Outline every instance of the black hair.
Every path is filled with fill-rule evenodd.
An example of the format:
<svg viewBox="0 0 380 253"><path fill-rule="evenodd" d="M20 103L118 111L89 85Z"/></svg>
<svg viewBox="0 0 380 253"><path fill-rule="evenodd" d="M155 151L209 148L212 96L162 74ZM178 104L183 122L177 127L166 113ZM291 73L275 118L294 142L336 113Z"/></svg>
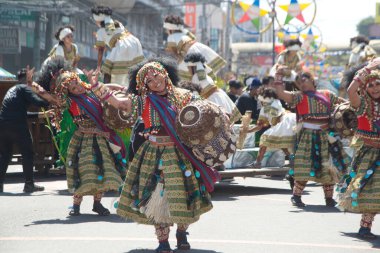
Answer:
<svg viewBox="0 0 380 253"><path fill-rule="evenodd" d="M239 89L240 88L244 87L244 85L238 80L230 80L228 83L229 86L235 88Z"/></svg>
<svg viewBox="0 0 380 253"><path fill-rule="evenodd" d="M354 44L352 43L354 42L359 43L357 44L363 43L367 45L369 44L369 39L366 37L362 35L358 35L360 36L352 37L350 40L350 45Z"/></svg>
<svg viewBox="0 0 380 253"><path fill-rule="evenodd" d="M272 76L266 76L262 78L262 84L265 85L269 84L271 81L274 81L274 77Z"/></svg>
<svg viewBox="0 0 380 253"><path fill-rule="evenodd" d="M341 85L344 87L348 88L351 83L353 79L356 74L357 71L365 67L368 63L366 62L352 67L344 72Z"/></svg>
<svg viewBox="0 0 380 253"><path fill-rule="evenodd" d="M264 87L266 88L262 88L258 90L258 95L260 95L264 98L268 98L267 97L271 98L278 99L278 97L275 90L274 89L269 87Z"/></svg>
<svg viewBox="0 0 380 253"><path fill-rule="evenodd" d="M205 57L202 54L198 53L189 53L191 54L187 54L184 59L184 62L188 63L189 62L198 62L205 63L206 61Z"/></svg>
<svg viewBox="0 0 380 253"><path fill-rule="evenodd" d="M20 69L17 73L17 78L19 82L22 80L26 79L26 76L27 72L26 68L24 68Z"/></svg>
<svg viewBox="0 0 380 253"><path fill-rule="evenodd" d="M71 25L65 25L67 26L63 26L59 28L56 32L54 36L57 40L61 42L59 38L60 33L63 29L68 28L73 32L75 31L75 28Z"/></svg>
<svg viewBox="0 0 380 253"><path fill-rule="evenodd" d="M55 57L48 60L47 60L45 64L42 67L40 71L36 74L35 81L45 89L45 90L50 91L50 86L52 78L57 75L60 70L66 71L70 71L72 70L72 66L69 62L65 61L63 57Z"/></svg>
<svg viewBox="0 0 380 253"><path fill-rule="evenodd" d="M97 15L102 14L110 16L112 15L112 9L109 7L101 5L97 5L99 6L95 6L91 8L91 12L92 14L96 14Z"/></svg>
<svg viewBox="0 0 380 253"><path fill-rule="evenodd" d="M285 40L283 44L284 44L285 48L287 48L294 45L299 45L301 48L302 44L301 41L297 38L298 39L293 39Z"/></svg>
<svg viewBox="0 0 380 253"><path fill-rule="evenodd" d="M183 80L179 82L178 87L186 89L192 92L196 91L197 92L200 94L202 89L201 88L199 84L191 82L192 81L190 81Z"/></svg>
<svg viewBox="0 0 380 253"><path fill-rule="evenodd" d="M171 81L174 86L177 86L179 81L179 77L177 71L177 62L175 59L167 57L157 57L153 58L150 58L150 59L139 64L129 71L129 78L130 82L128 91L134 94L138 94L137 90L136 89L137 84L136 79L138 71L147 63L152 62L157 62L161 63L168 73L169 77Z"/></svg>
<svg viewBox="0 0 380 253"><path fill-rule="evenodd" d="M171 14L172 15L168 15L164 18L164 22L167 23L169 23L179 25L184 25L184 21L183 20L180 16Z"/></svg>

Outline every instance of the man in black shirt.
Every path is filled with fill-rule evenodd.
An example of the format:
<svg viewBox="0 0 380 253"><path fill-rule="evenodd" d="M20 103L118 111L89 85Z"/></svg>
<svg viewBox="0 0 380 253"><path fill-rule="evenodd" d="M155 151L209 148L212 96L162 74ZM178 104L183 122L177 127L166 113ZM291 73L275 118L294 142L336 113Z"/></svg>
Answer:
<svg viewBox="0 0 380 253"><path fill-rule="evenodd" d="M257 93L258 88L261 86L261 81L256 77L252 77L252 76L245 79L245 82L247 86L247 92L245 92L237 99L236 104L241 114L244 115L247 110L253 111L252 112L252 119L257 120L258 118L259 112L259 108L258 103L256 99Z"/></svg>
<svg viewBox="0 0 380 253"><path fill-rule="evenodd" d="M13 144L17 145L22 156L22 165L25 179L24 192L44 191L44 187L35 184L33 178L33 166L34 162L33 157L34 154L32 141L27 122L27 109L29 105L44 107L50 104L38 96L25 84L18 84L9 89L4 97L0 111L0 192L3 192L4 181L7 169L12 156L12 148ZM19 78L26 74L24 73L19 73Z"/></svg>

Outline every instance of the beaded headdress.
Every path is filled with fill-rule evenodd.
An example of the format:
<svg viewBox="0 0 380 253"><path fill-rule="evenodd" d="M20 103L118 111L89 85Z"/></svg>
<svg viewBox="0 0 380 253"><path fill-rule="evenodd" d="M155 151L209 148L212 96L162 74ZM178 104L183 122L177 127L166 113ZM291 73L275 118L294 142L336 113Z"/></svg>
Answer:
<svg viewBox="0 0 380 253"><path fill-rule="evenodd" d="M162 64L154 61L155 62L150 62L145 64L138 72L136 78L137 86L136 84L136 89L140 95L146 95L148 91L147 82L147 75L151 70L154 73L160 74L164 76L166 81L166 88L170 94L173 89L172 84L172 83L169 77L168 73Z"/></svg>

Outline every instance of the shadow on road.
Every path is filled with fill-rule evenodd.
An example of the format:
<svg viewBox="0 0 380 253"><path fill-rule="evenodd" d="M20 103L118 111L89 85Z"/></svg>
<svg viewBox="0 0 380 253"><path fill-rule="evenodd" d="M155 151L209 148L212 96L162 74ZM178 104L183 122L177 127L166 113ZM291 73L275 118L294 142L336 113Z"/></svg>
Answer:
<svg viewBox="0 0 380 253"><path fill-rule="evenodd" d="M25 227L37 225L56 224L77 224L82 223L99 222L120 223L132 223L132 221L130 221L126 220L115 214L112 214L108 216L100 216L96 214L82 214L79 216L74 216L76 217L69 216L65 219L58 219L40 220L34 221L30 224L24 225Z"/></svg>
<svg viewBox="0 0 380 253"><path fill-rule="evenodd" d="M306 202L306 206L302 208L293 207L295 208L295 210L289 212L297 213L306 212L325 213L339 213L341 212L338 208L334 207L328 207L324 205L308 205Z"/></svg>
<svg viewBox="0 0 380 253"><path fill-rule="evenodd" d="M237 199L234 197L247 196L267 195L276 194L287 195L291 196L292 192L290 189L280 189L276 188L258 187L246 186L239 184L232 184L234 183L226 184L222 183L215 186L215 190L212 193L212 201L233 201ZM305 190L304 194L306 195L309 193Z"/></svg>
<svg viewBox="0 0 380 253"><path fill-rule="evenodd" d="M175 250L176 253L186 252L187 253L220 253L222 252L218 252L211 250L207 250L195 249L191 249L189 250L185 250L187 251L181 250ZM133 249L135 250L131 250L127 252L124 253L153 253L157 252L155 250L145 249Z"/></svg>
<svg viewBox="0 0 380 253"><path fill-rule="evenodd" d="M344 236L353 238L357 239L354 241L363 242L367 242L371 243L373 248L380 248L380 246L379 235L376 236L379 236L375 239L367 239L359 238L356 232L354 233L341 232L341 235Z"/></svg>

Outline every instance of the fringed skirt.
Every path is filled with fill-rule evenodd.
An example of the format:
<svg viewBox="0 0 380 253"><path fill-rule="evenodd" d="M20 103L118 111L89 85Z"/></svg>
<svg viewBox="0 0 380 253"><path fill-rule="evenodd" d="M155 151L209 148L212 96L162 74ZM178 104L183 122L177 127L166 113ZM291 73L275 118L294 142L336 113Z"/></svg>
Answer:
<svg viewBox="0 0 380 253"><path fill-rule="evenodd" d="M200 53L204 56L206 60L206 64L212 69L212 73L207 74L213 78L216 75L218 71L224 67L226 63L226 61L212 49L209 47L201 43L197 42L195 42L189 49L187 53L187 54L194 53ZM181 79L182 80L192 81L192 76L189 72L187 65L183 60L179 65L178 68L178 73Z"/></svg>
<svg viewBox="0 0 380 253"><path fill-rule="evenodd" d="M380 212L380 149L363 145L357 153L352 163L350 173L344 176L338 186L339 198L339 206L342 210L351 212L362 213L376 213Z"/></svg>
<svg viewBox="0 0 380 253"><path fill-rule="evenodd" d="M281 121L267 130L261 135L260 140L260 146L265 146L269 149L287 149L291 152L294 148L295 142L295 131L294 129L296 125L296 115L293 113L287 113L282 116Z"/></svg>
<svg viewBox="0 0 380 253"><path fill-rule="evenodd" d="M106 138L100 136L95 134L84 134L78 130L74 134L70 142L67 154L66 165L66 171L68 187L69 191L79 195L93 195L98 192L117 191L122 186L121 171L117 167L115 161L116 158L111 149Z"/></svg>
<svg viewBox="0 0 380 253"><path fill-rule="evenodd" d="M296 147L294 165L294 177L296 181L312 181L324 184L334 184L339 181L340 174L346 170L350 160L349 156L344 151L339 140L332 144L328 142L328 132L323 130L317 130L302 128L299 134L299 141Z"/></svg>
<svg viewBox="0 0 380 253"><path fill-rule="evenodd" d="M117 214L122 217L131 219L138 223L147 224L190 224L195 222L199 219L200 215L212 209L211 199L209 194L201 184L199 174L178 150L174 145L162 146L158 146L146 140L143 145L138 150L128 169L126 178L117 209Z"/></svg>

